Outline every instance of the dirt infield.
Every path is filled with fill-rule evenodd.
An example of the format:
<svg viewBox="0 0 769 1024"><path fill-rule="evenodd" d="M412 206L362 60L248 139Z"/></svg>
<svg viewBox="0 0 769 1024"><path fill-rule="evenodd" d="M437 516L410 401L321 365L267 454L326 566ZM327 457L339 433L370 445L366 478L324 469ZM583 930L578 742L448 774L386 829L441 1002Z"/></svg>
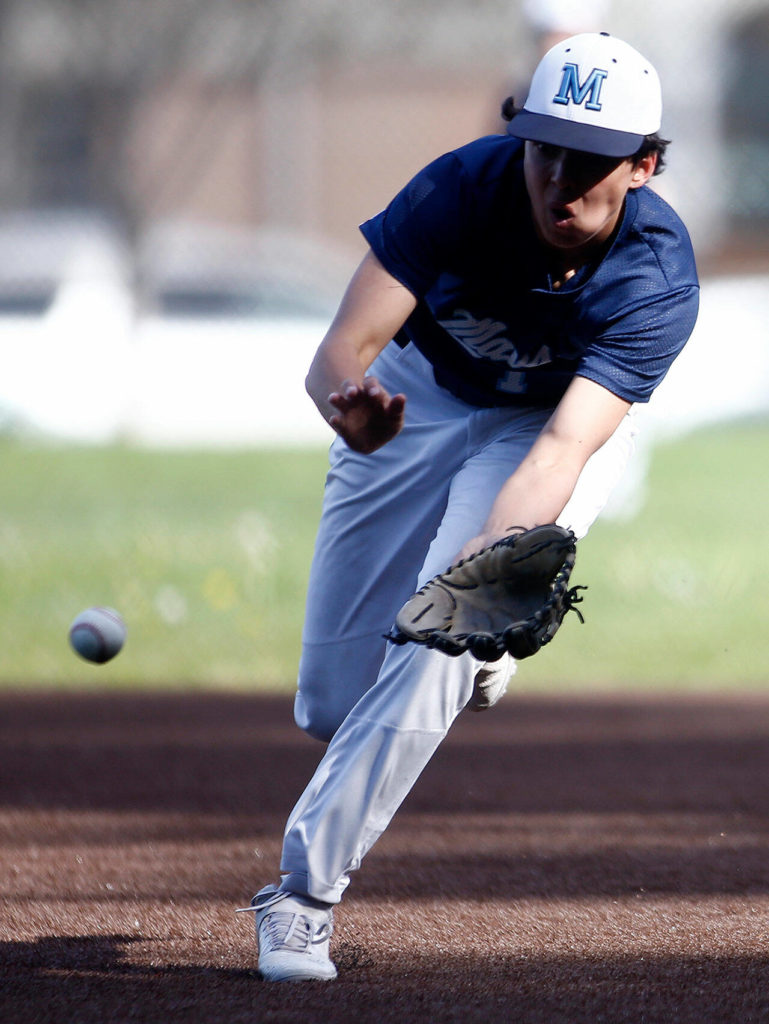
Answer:
<svg viewBox="0 0 769 1024"><path fill-rule="evenodd" d="M179 1021L359 1024L537 1022L544 1024L769 1021L769 701L762 698L509 698L485 715L463 715L382 840L371 852L339 910L332 948L341 972L336 983L269 986L258 979L251 916L232 912L275 875L284 820L323 750L293 727L289 699L222 695L0 695L0 886L0 1020L27 1024Z"/></svg>

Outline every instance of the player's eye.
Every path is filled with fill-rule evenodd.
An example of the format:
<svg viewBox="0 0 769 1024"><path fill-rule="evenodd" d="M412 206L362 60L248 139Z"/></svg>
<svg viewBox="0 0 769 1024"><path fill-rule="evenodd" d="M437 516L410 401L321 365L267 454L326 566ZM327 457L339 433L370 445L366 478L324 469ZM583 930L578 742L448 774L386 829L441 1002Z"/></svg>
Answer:
<svg viewBox="0 0 769 1024"><path fill-rule="evenodd" d="M533 144L536 150L544 159L551 160L556 159L561 150L561 148L551 144L540 142L534 142Z"/></svg>

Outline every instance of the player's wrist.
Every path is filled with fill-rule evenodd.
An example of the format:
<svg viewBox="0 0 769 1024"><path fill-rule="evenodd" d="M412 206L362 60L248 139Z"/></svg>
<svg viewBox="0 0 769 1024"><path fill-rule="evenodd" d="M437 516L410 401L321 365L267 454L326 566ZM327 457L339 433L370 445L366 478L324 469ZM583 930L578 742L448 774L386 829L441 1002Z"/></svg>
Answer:
<svg viewBox="0 0 769 1024"><path fill-rule="evenodd" d="M516 534L522 533L536 524L526 525L516 522L512 522L509 517L504 519L489 520L484 526L481 534L492 542Z"/></svg>

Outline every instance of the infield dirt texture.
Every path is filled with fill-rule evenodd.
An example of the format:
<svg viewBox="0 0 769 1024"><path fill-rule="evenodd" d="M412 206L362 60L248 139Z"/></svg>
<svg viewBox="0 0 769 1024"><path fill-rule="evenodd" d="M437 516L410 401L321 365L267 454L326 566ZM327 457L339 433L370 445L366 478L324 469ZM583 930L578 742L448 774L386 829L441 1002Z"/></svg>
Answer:
<svg viewBox="0 0 769 1024"><path fill-rule="evenodd" d="M293 726L290 699L217 695L0 695L0 877L4 905L0 921L0 1020L4 1022L184 1022L358 1024L535 1022L539 1024L769 1022L769 701L762 698L534 698L511 695L488 714L463 715L388 830L358 872L338 913L332 948L341 973L336 983L269 986L258 979L251 915L234 915L259 887L275 878L282 824L323 750Z"/></svg>

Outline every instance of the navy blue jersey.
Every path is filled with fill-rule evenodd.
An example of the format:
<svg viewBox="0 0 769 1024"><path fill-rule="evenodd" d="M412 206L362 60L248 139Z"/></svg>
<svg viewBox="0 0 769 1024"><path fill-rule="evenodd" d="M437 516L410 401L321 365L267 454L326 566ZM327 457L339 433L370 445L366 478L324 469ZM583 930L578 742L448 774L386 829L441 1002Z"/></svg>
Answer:
<svg viewBox="0 0 769 1024"><path fill-rule="evenodd" d="M523 143L506 136L488 136L442 156L419 173L380 214L360 226L366 239L383 266L419 300L397 340L412 341L433 365L437 383L475 405L556 404L575 374L591 379L629 402L646 402L691 334L697 316L699 287L689 234L675 212L649 187L628 191L622 220L611 246L598 264L583 267L557 290L552 287L542 247L536 235L523 175Z"/></svg>

